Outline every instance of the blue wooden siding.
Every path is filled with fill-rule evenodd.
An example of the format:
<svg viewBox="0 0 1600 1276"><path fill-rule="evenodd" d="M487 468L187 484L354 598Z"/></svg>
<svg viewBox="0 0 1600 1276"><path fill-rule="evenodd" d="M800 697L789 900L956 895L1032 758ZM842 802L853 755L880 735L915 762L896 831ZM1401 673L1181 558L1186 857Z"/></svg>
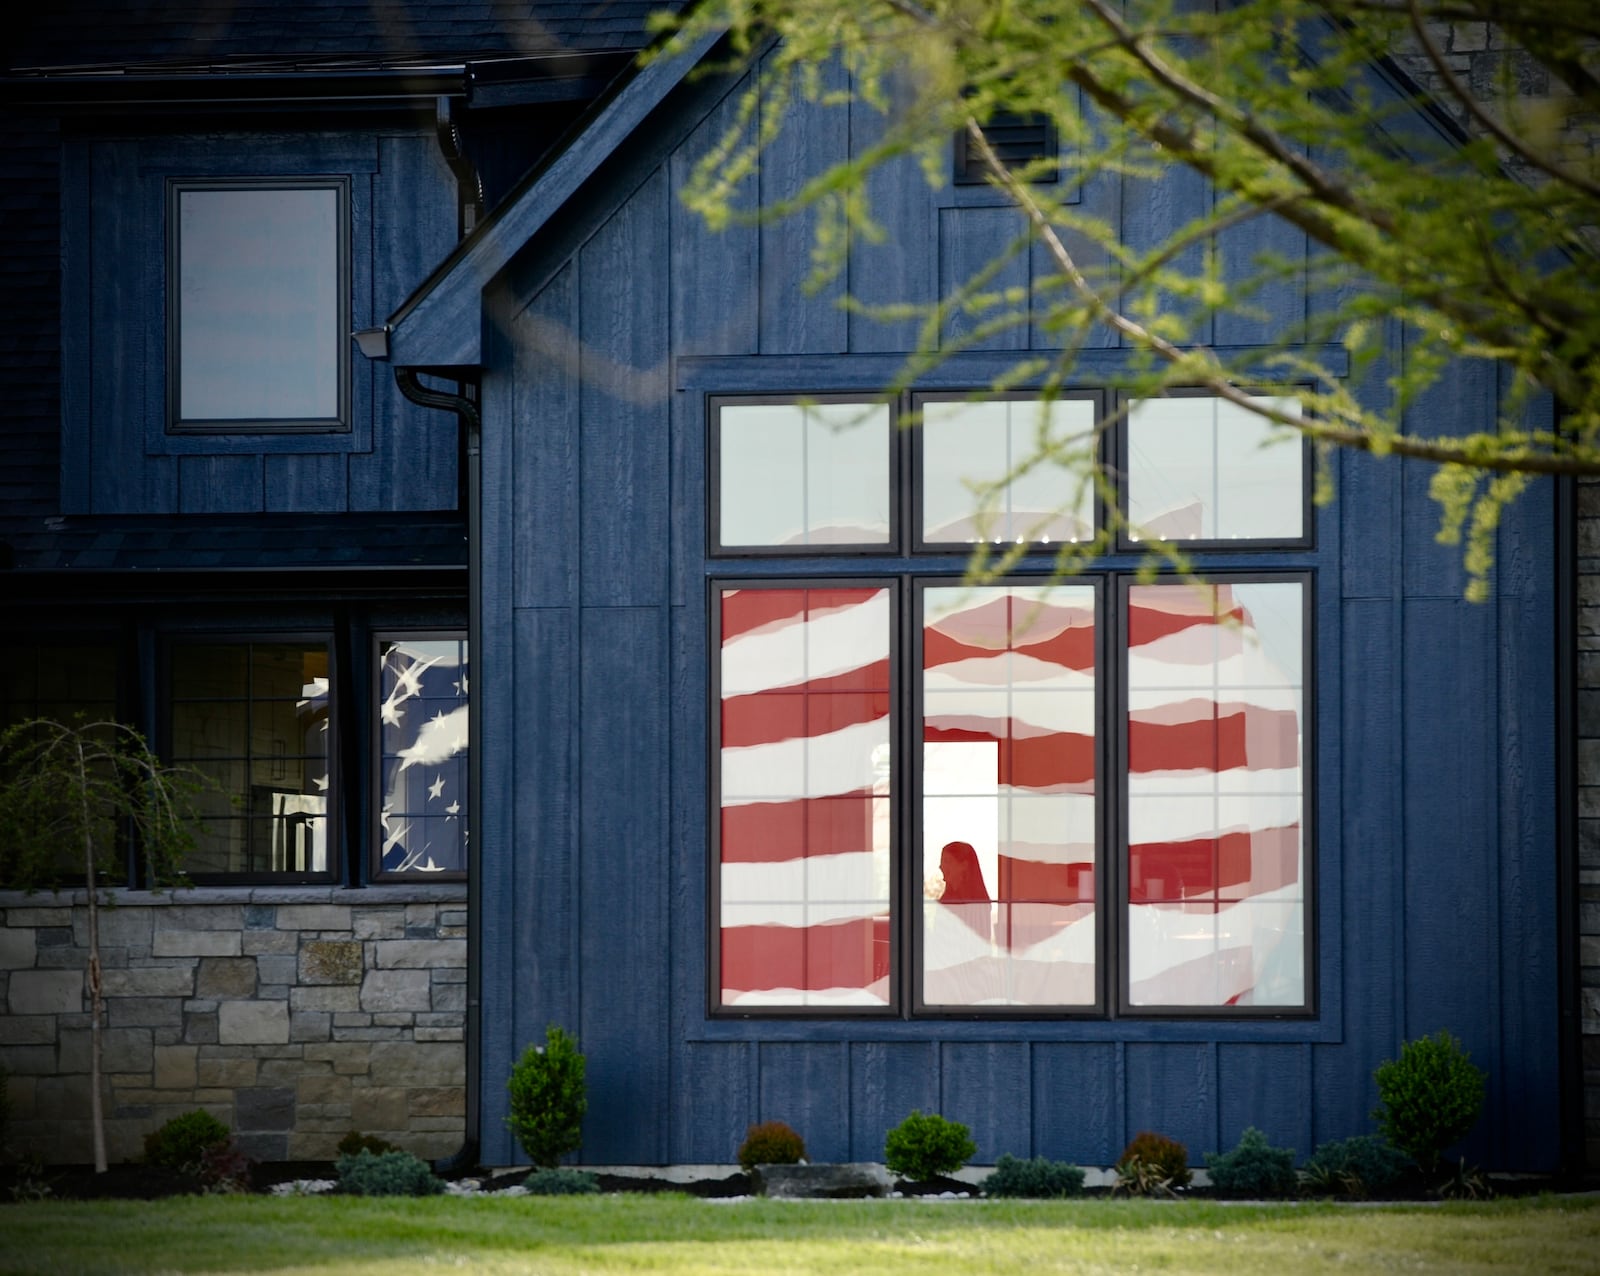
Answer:
<svg viewBox="0 0 1600 1276"><path fill-rule="evenodd" d="M1458 549L1437 545L1426 469L1352 454L1335 459L1339 502L1316 513L1314 663L1317 1016L1293 1020L863 1021L710 1020L707 1016L707 667L704 395L714 389L828 390L864 383L912 346L914 325L879 325L798 290L810 243L796 224L742 225L715 236L676 202L691 165L731 120L731 101L699 84L666 104L637 155L583 191L583 234L568 219L518 260L510 294L492 298L485 349L485 622L477 653L480 684L510 688L480 701L485 721L483 1155L491 1164L519 1159L502 1125L505 1075L517 1053L553 1020L577 1029L590 1059L591 1107L581 1158L589 1162L729 1162L748 1123L776 1117L800 1128L817 1158L881 1158L883 1133L914 1108L943 1111L972 1125L982 1162L1009 1151L1107 1165L1135 1132L1151 1128L1186 1141L1195 1161L1256 1125L1305 1156L1317 1142L1371 1130L1372 1069L1410 1036L1449 1027L1492 1072L1490 1111L1465 1149L1471 1159L1509 1168L1550 1168L1556 1159L1556 1020L1552 492L1539 484L1506 515L1493 602L1465 604ZM931 188L910 164L873 178L886 243L852 247L848 284L864 300L927 300L980 267L1017 221L987 195ZM1182 174L1156 184L1097 179L1083 199L1142 245L1187 222L1207 190ZM871 144L869 117L807 107L758 179L769 198L792 191L814 167ZM1425 435L1487 424L1504 392L1491 367L1465 365L1411 409L1407 425ZM1228 319L1198 335L1240 346L1321 304L1294 269L1262 293L1275 312L1266 327ZM1243 271L1258 251L1303 259L1304 236L1266 218L1230 230L1223 259ZM1029 284L1049 268L1037 247L1005 266L1004 281ZM1406 359L1405 333L1389 324L1374 386ZM940 375L981 386L994 359L975 353ZM984 344L1045 346L1036 322ZM1109 368L1121 357L1110 340L1090 358Z"/></svg>
<svg viewBox="0 0 1600 1276"><path fill-rule="evenodd" d="M166 178L340 174L350 176L352 322L356 330L379 322L456 242L455 184L429 133L311 134L67 140L63 157L63 414L61 468L62 511L69 514L226 514L450 510L459 503L454 421L403 400L387 371L352 353L351 430L338 434L166 435Z"/></svg>

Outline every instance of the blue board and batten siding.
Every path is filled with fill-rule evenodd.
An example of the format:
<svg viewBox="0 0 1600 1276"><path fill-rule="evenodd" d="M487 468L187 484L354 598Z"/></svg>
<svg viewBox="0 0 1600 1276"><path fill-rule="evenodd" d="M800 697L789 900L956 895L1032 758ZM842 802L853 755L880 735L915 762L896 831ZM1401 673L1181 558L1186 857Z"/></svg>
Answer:
<svg viewBox="0 0 1600 1276"><path fill-rule="evenodd" d="M65 513L142 515L372 512L454 510L458 502L457 448L451 419L404 401L386 368L352 357L349 431L340 433L171 435L167 431L165 263L167 188L169 178L343 177L350 182L351 325L358 330L378 323L456 242L456 185L433 137L425 132L255 134L245 145L236 135L69 139L63 146L63 347L67 365L84 373L63 379L61 509Z"/></svg>
<svg viewBox="0 0 1600 1276"><path fill-rule="evenodd" d="M1490 1071L1490 1110L1466 1148L1470 1158L1505 1168L1552 1168L1557 1150L1552 492L1540 483L1505 516L1492 601L1466 604L1458 548L1437 545L1426 470L1351 454L1336 457L1339 501L1317 512L1313 573L1316 1016L1289 1020L712 1020L707 1014L709 668L716 654L707 627L705 396L713 391L866 389L890 375L915 334L839 310L839 288L802 292L809 230L791 221L710 233L677 199L690 167L732 119L732 99L702 80L677 91L527 248L491 291L484 332L483 624L474 653L484 722L483 911L482 1155L488 1164L520 1159L505 1126L505 1077L515 1057L553 1021L575 1028L589 1057L590 1107L581 1159L589 1163L729 1162L748 1123L778 1117L802 1130L816 1159L881 1158L884 1131L918 1106L971 1124L982 1162L1009 1151L1107 1165L1140 1128L1180 1137L1195 1156L1232 1144L1247 1124L1296 1149L1371 1129L1372 1069L1407 1037L1449 1027ZM910 165L873 178L886 244L853 249L847 285L867 299L924 301L982 264L1018 223L990 192L930 187ZM871 120L801 105L758 180L769 198L871 137ZM1183 221L1206 188L1182 181L1136 188L1104 175L1083 192L1087 209L1144 243ZM1409 411L1407 426L1421 435L1488 426L1504 390L1490 366L1460 367ZM1261 220L1228 232L1233 256L1305 251L1297 233ZM982 386L999 363L979 349L938 373L950 385ZM1283 320L1317 304L1293 278L1269 294ZM995 352L1044 345L1036 322L990 338ZM1047 268L1036 252L1015 258L1005 281L1021 285ZM1219 320L1216 342L1246 346L1262 330ZM1406 334L1391 324L1382 360L1403 367ZM1121 356L1109 340L1085 362L1112 370Z"/></svg>

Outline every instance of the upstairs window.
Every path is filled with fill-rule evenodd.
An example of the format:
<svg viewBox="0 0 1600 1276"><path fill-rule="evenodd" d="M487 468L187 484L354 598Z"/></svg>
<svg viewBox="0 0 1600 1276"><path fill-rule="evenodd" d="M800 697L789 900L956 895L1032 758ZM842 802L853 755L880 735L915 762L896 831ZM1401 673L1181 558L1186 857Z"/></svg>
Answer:
<svg viewBox="0 0 1600 1276"><path fill-rule="evenodd" d="M350 319L349 180L345 178L171 180L168 184L168 430L174 433L265 432L340 432L349 430L349 343Z"/></svg>

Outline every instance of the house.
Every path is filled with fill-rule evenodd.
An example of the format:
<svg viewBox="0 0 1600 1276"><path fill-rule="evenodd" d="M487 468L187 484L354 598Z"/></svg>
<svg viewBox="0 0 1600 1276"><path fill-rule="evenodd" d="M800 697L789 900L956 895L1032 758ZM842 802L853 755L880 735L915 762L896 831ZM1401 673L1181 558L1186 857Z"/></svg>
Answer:
<svg viewBox="0 0 1600 1276"><path fill-rule="evenodd" d="M1578 920L1575 493L1539 483L1506 514L1491 602L1468 604L1456 551L1436 544L1425 469L1340 455L1338 503L1313 506L1305 449L1257 450L1241 417L1200 393L1134 404L1116 438L1135 509L1190 545L1208 590L1138 576L1141 546L1122 542L1070 583L1051 583L1045 540L1081 535L1097 514L1013 483L1000 534L1040 540L1003 583L963 585L970 536L989 530L959 480L1003 473L1042 411L1028 385L973 402L1010 358L1001 338L953 354L891 403L880 400L917 337L803 290L811 229L801 220L709 230L675 198L692 166L735 117L740 81L689 73L708 50L630 70L643 6L528 5L541 25L510 34L488 7L381 4L343 46L264 29L201 51L131 23L124 44L63 53L46 22L5 90L31 131L9 133L33 250L3 337L25 412L8 425L7 593L24 624L7 651L7 714L95 699L146 727L162 752L224 775L241 804L217 822L185 893L128 897L109 943L113 1117L122 1147L184 1105L214 1105L262 1156L323 1157L350 1127L497 1165L521 1159L503 1123L510 1064L552 1021L575 1031L589 1060L584 1164L727 1163L751 1121L786 1119L820 1159L878 1159L885 1130L917 1107L968 1122L984 1162L1008 1151L1106 1166L1138 1129L1159 1129L1199 1154L1231 1145L1246 1124L1298 1149L1370 1129L1371 1070L1405 1039L1448 1027L1489 1071L1489 1105L1466 1154L1494 1168L1550 1170L1582 1159ZM85 1020L77 916L64 898L3 896L1 1049L28 1136L43 1139L79 1110ZM865 299L928 301L983 263L1016 214L991 190L890 168L876 190L886 242L851 246L850 280ZM868 115L798 104L759 188L770 199L871 135ZM1466 364L1415 407L1421 434L1492 419L1502 391L1493 367ZM1049 411L1068 430L1115 407L1128 356L1108 335ZM1082 194L1133 236L1156 230L1158 202L1105 176ZM59 350L16 317L49 312L60 287ZM1248 347L1263 335L1239 326L1213 339Z"/></svg>

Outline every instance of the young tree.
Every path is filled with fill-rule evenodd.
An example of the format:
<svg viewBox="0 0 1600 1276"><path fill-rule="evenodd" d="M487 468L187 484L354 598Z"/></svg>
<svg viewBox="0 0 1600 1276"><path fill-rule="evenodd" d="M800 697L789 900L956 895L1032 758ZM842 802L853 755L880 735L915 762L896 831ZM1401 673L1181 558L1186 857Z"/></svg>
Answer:
<svg viewBox="0 0 1600 1276"><path fill-rule="evenodd" d="M91 1006L91 1114L96 1172L107 1169L101 1078L104 1007L98 925L103 875L122 880L120 848L124 831L137 839L146 883L153 888L181 881L181 864L193 847L198 819L194 800L205 784L196 772L164 766L134 729L113 721L64 723L36 718L10 727L0 737L0 884L17 890L59 889L64 873L81 871L86 896L88 939L87 985Z"/></svg>
<svg viewBox="0 0 1600 1276"><path fill-rule="evenodd" d="M1600 168L1566 126L1576 114L1600 112L1600 13L1586 0L1234 0L1216 4L1183 0L708 0L663 23L680 42L726 27L737 69L760 61L738 124L700 168L685 197L714 224L738 215L759 154L780 132L792 96L884 114L879 143L836 164L761 216L816 208L818 275L839 271L852 237L877 235L869 199L875 169L917 156L939 182L957 129L1019 211L1016 236L991 265L922 313L925 350L907 364L907 381L953 346L938 337L949 315L961 314L970 340L1031 322L1060 336L1060 354L1024 354L1001 383L1027 378L1061 386L1090 330L1108 326L1141 358L1131 388L1144 395L1195 384L1317 442L1433 461L1444 540L1467 534L1467 568L1481 597L1499 512L1536 474L1600 475L1600 275L1594 254L1600 218ZM1441 438L1407 432L1404 410L1458 359L1496 359L1513 380L1496 428ZM1108 177L1160 183L1178 167L1200 174L1216 194L1187 209L1188 220L1160 243L1130 246L1081 194ZM1218 314L1271 318L1270 289L1301 276L1312 304L1242 363L1202 340ZM1014 171L992 151L982 129L999 111L1049 119L1064 142L1062 156ZM1245 262L1226 260L1230 230L1269 217L1308 246ZM1053 272L1023 297L994 285L1004 260L1040 244ZM1465 23L1493 54L1498 76L1466 78L1441 42ZM1238 387L1261 381L1262 369L1299 389L1307 415L1293 416ZM1425 71L1437 97L1421 101L1389 57L1401 48ZM1406 356L1398 370L1383 363L1387 329L1404 324ZM1349 380L1314 356L1329 345L1349 352ZM1358 390L1364 372L1386 379L1377 393ZM1537 103L1526 92L1547 80L1555 87Z"/></svg>

